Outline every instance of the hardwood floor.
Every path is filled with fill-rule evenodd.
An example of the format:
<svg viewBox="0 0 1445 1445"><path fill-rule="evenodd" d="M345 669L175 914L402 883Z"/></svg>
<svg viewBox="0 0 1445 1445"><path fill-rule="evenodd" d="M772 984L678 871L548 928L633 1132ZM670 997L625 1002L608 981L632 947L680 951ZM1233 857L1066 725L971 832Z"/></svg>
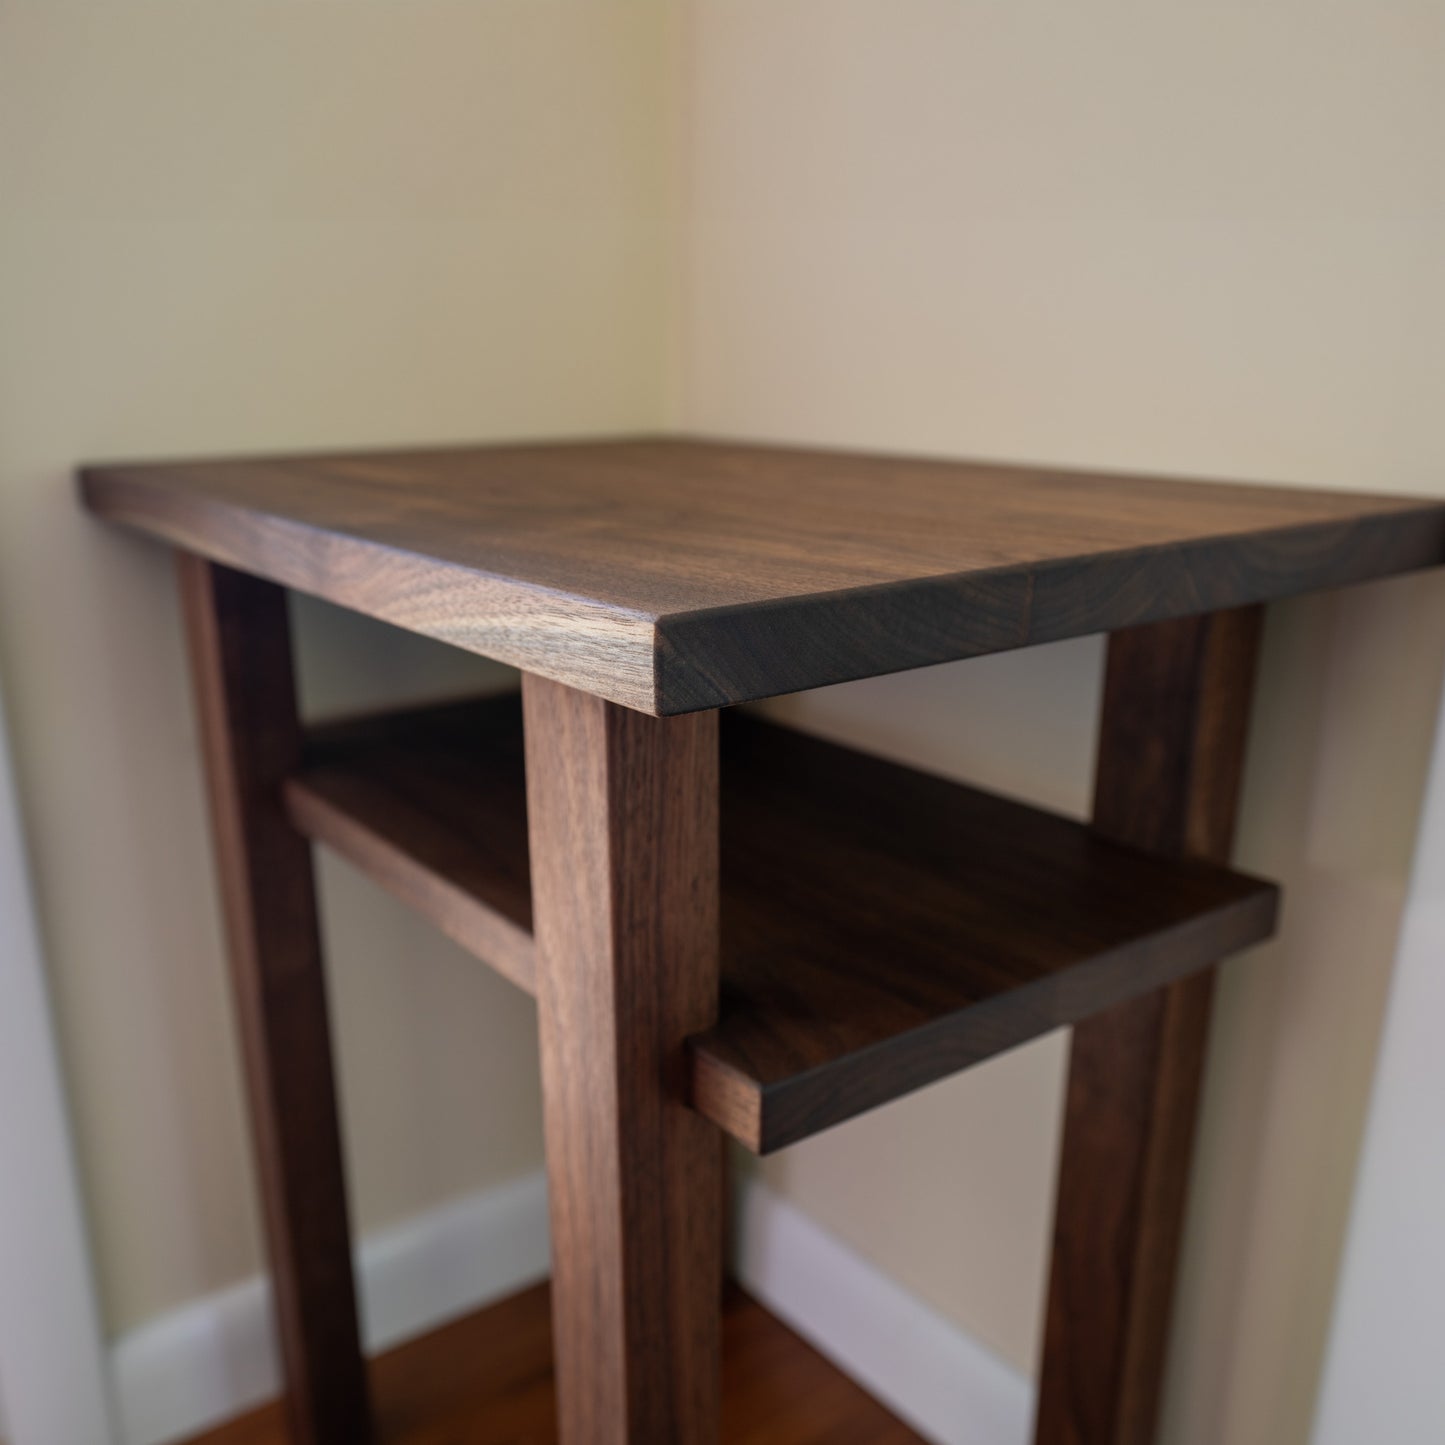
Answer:
<svg viewBox="0 0 1445 1445"><path fill-rule="evenodd" d="M554 1445L556 1438L548 1287L542 1284L388 1352L372 1363L372 1381L380 1438L387 1445ZM724 1306L724 1393L721 1436L726 1445L926 1445L923 1441L796 1335L738 1289L730 1287ZM196 1438L190 1445L290 1445L280 1405L271 1404Z"/></svg>

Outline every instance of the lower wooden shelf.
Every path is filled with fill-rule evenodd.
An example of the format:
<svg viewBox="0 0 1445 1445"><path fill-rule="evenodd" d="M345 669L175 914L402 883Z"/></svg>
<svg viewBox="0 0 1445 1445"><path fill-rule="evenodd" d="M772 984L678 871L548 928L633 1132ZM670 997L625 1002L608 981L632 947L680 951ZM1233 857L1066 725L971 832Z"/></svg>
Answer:
<svg viewBox="0 0 1445 1445"><path fill-rule="evenodd" d="M371 1366L381 1445L552 1445L556 1438L548 1289L542 1284L383 1354ZM729 1289L724 1306L724 1396L721 1433L724 1445L925 1445L924 1441L768 1312L736 1288ZM196 1438L190 1445L286 1445L288 1438L282 1406L272 1403Z"/></svg>
<svg viewBox="0 0 1445 1445"><path fill-rule="evenodd" d="M1037 1036L1204 968L1273 932L1279 895L1272 885L1214 865L1166 859L1109 842L1077 822L747 717L727 713L722 728L722 993L717 1027L691 1041L693 1106L759 1153L781 1147ZM519 985L532 989L535 970L519 701L506 696L329 726L314 733L303 772L287 786L290 815L303 832L332 846Z"/></svg>

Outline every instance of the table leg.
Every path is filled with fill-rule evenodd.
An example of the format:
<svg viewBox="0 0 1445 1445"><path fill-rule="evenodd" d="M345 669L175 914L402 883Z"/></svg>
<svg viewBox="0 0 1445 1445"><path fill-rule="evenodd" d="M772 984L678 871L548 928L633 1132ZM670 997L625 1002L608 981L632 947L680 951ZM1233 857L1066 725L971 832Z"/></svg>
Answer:
<svg viewBox="0 0 1445 1445"><path fill-rule="evenodd" d="M1154 1438L1212 997L1211 970L1076 1026L1072 1043L1035 1445L1147 1445ZM1146 626L1115 634L1110 641L1094 806L1095 827L1119 840L1158 852L1227 862L1232 843L1261 620L1260 608L1252 608Z"/></svg>
<svg viewBox="0 0 1445 1445"><path fill-rule="evenodd" d="M553 1246L553 1323L562 1445L706 1445L717 1440L719 1407L722 1140L716 1129L685 1106L684 1039L715 1021L718 1004L718 765L716 712L668 719L649 717L538 677L524 678L529 823L538 953L538 995Z"/></svg>
<svg viewBox="0 0 1445 1445"><path fill-rule="evenodd" d="M228 934L231 975L246 1075L294 1445L364 1445L373 1438L364 1361L360 1349L350 1250L350 1235L312 865L308 845L284 817L279 786L299 761L300 743L285 591L275 585L190 556L181 557L180 577L211 801L220 881Z"/></svg>

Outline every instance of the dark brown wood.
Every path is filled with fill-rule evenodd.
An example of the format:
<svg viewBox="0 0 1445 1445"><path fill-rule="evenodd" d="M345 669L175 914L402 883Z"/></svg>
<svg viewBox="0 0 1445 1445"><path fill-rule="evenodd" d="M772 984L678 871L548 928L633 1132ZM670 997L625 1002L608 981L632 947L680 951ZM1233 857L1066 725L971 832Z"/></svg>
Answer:
<svg viewBox="0 0 1445 1445"><path fill-rule="evenodd" d="M1031 1039L1201 969L1273 932L1278 895L1271 885L1214 867L1166 860L1112 843L1070 819L751 719L737 718L726 731L723 815L723 993L719 1023L692 1041L694 1105L762 1153L782 1147Z"/></svg>
<svg viewBox="0 0 1445 1445"><path fill-rule="evenodd" d="M540 1285L386 1353L371 1366L383 1436L389 1445L556 1445L548 1289ZM790 1330L735 1287L726 1292L722 1325L724 1355L721 1436L726 1445L925 1445L922 1440ZM189 1445L291 1445L279 1406L268 1405L192 1440Z"/></svg>
<svg viewBox="0 0 1445 1445"><path fill-rule="evenodd" d="M445 705L410 713L404 744L399 746L395 717L382 715L318 728L308 744L304 774L290 781L285 796L293 822L306 835L325 843L521 988L535 993L535 960L520 708L516 693L461 706Z"/></svg>
<svg viewBox="0 0 1445 1445"><path fill-rule="evenodd" d="M1036 1438L1037 1445L1147 1445L1154 1439L1209 1020L1212 970L1104 1014L1076 1028L1072 1045ZM1095 826L1101 833L1173 857L1226 861L1231 850L1261 619L1256 608L1117 633L1110 642L1095 801Z"/></svg>
<svg viewBox="0 0 1445 1445"><path fill-rule="evenodd" d="M718 994L718 755L716 714L657 720L548 680L527 676L523 690L544 1107L552 1229L554 1320L560 1437L568 1445L708 1445L718 1439L723 1147L718 1131L687 1107L685 1038L714 1021Z"/></svg>
<svg viewBox="0 0 1445 1445"><path fill-rule="evenodd" d="M1247 604L1445 562L1445 502L1410 499L680 440L655 439L91 467L82 476L86 500L97 512L223 562L647 712L673 714L1072 636Z"/></svg>
<svg viewBox="0 0 1445 1445"><path fill-rule="evenodd" d="M1198 970L1270 933L1277 903L1274 888L1213 866L1165 859L1113 843L1075 822L747 717L729 714L722 722L722 990L719 1022L691 1041L693 1106L751 1148L766 1153L1031 1038ZM522 941L503 970L525 987L532 976L525 812L515 697L408 712L319 733L288 793L295 817L315 838L340 845L382 882L491 961L486 940L501 931ZM463 929L455 921L475 915L494 921Z"/></svg>
<svg viewBox="0 0 1445 1445"><path fill-rule="evenodd" d="M365 1372L360 1355L345 1186L309 845L289 824L282 806L281 785L298 765L301 750L285 594L277 586L192 557L181 558L180 576L209 786L232 977L267 1233L273 1288L295 1445L363 1445L372 1438Z"/></svg>

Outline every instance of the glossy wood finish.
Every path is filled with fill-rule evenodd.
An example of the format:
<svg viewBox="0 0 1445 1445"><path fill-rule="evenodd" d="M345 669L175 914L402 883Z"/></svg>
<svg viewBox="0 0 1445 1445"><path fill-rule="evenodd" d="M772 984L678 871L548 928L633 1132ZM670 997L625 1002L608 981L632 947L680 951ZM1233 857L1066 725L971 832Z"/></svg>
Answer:
<svg viewBox="0 0 1445 1445"><path fill-rule="evenodd" d="M82 476L86 500L99 513L226 563L647 712L672 714L1159 619L1242 605L1445 562L1445 502L679 440L640 440L91 467Z"/></svg>
<svg viewBox="0 0 1445 1445"><path fill-rule="evenodd" d="M722 720L722 988L718 1024L691 1040L693 1105L749 1147L766 1153L1015 1045L1199 969L1271 932L1277 900L1273 887L1216 867L1168 861L1113 844L1069 820L741 715ZM320 731L288 793L294 818L318 840L336 845L397 895L426 912L489 962L488 940L499 934L531 941L525 807L515 698L434 707ZM526 987L536 965L514 950L502 969ZM489 927L455 927L474 915L492 918Z"/></svg>
<svg viewBox="0 0 1445 1445"><path fill-rule="evenodd" d="M718 1440L723 1159L722 1136L686 1105L685 1038L714 1021L718 991L718 758L716 714L658 720L541 678L526 677L523 690L545 1127L551 1211L555 1342L560 1436L566 1445L706 1445Z"/></svg>
<svg viewBox="0 0 1445 1445"><path fill-rule="evenodd" d="M286 599L279 587L188 556L180 561L180 579L208 777L233 985L266 1224L276 1313L287 1378L294 1445L363 1445L372 1437L365 1374L360 1358L346 1198L313 879L308 844L284 816L280 786L300 762L301 736L296 712Z"/></svg>
<svg viewBox="0 0 1445 1445"><path fill-rule="evenodd" d="M1037 1445L1147 1445L1154 1439L1209 1019L1213 971L1116 1008L1076 1028L1072 1046L1036 1437ZM1102 832L1164 855L1226 861L1231 849L1261 621L1257 608L1131 630L1110 640L1095 800L1095 826Z"/></svg>
<svg viewBox="0 0 1445 1445"><path fill-rule="evenodd" d="M387 1445L557 1445L547 1287L538 1286L386 1353L371 1366L382 1436ZM722 1325L724 1355L721 1436L726 1445L925 1445L924 1441L755 1302L734 1288L726 1294ZM188 1445L290 1445L279 1407L269 1405L194 1439Z"/></svg>

